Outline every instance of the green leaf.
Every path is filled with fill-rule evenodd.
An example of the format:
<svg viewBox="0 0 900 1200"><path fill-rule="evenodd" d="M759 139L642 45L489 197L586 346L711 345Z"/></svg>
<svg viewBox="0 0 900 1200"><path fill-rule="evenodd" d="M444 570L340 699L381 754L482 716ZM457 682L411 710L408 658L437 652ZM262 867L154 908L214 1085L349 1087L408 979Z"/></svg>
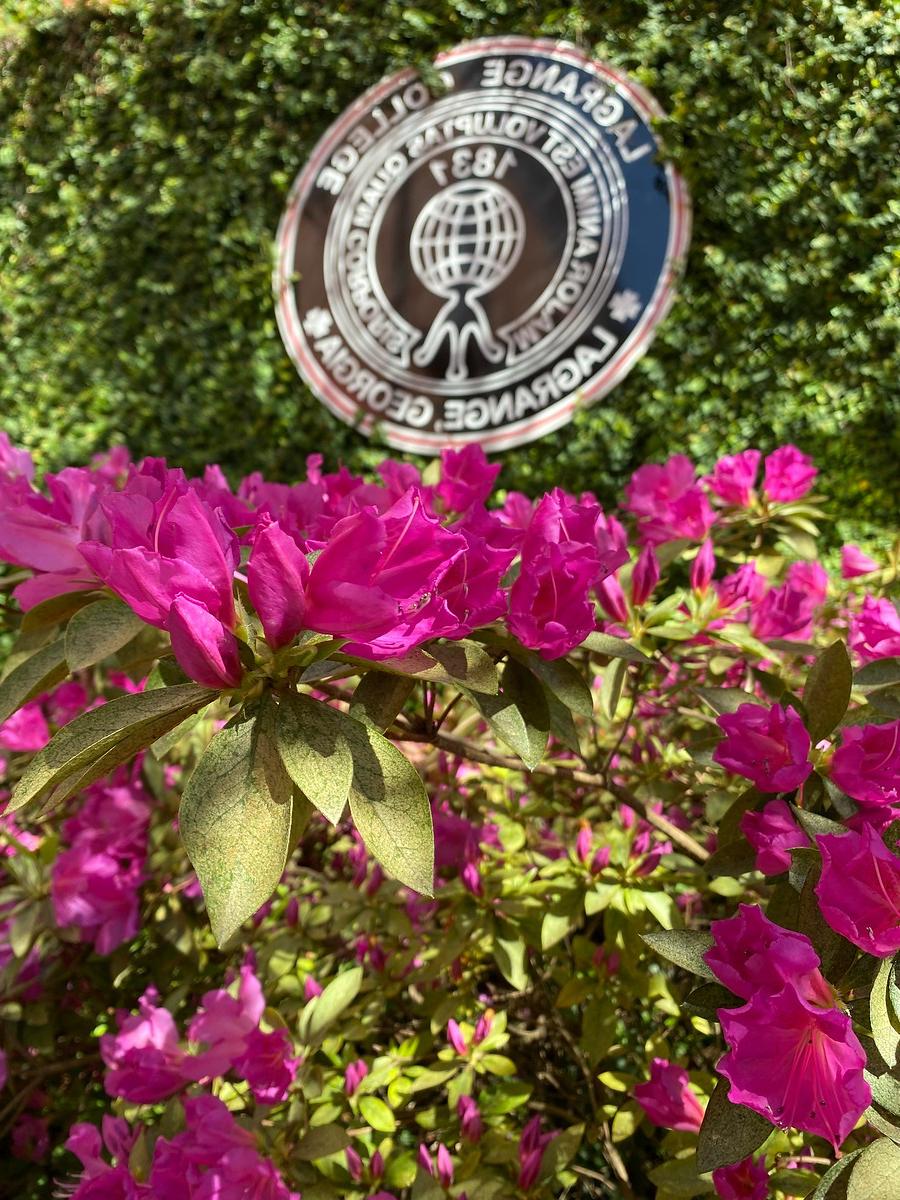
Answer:
<svg viewBox="0 0 900 1200"><path fill-rule="evenodd" d="M593 713L593 694L587 683L578 670L565 659L545 660L538 654L520 647L516 644L511 653L529 670L537 677L548 691L567 709L589 720Z"/></svg>
<svg viewBox="0 0 900 1200"><path fill-rule="evenodd" d="M350 792L350 813L368 850L389 874L407 886L424 895L432 895L434 874L434 841L431 809L425 788L417 771L399 749L378 732L359 725L368 741L353 745L353 780Z"/></svg>
<svg viewBox="0 0 900 1200"><path fill-rule="evenodd" d="M900 656L880 659L866 664L855 675L854 685L861 691L865 693L875 690L900 685Z"/></svg>
<svg viewBox="0 0 900 1200"><path fill-rule="evenodd" d="M713 711L720 715L728 713L734 713L741 704L759 704L753 695L739 688L731 687L698 687L693 690Z"/></svg>
<svg viewBox="0 0 900 1200"><path fill-rule="evenodd" d="M293 1154L302 1161L310 1161L331 1156L341 1152L351 1145L351 1139L343 1127L336 1124L311 1127L293 1146Z"/></svg>
<svg viewBox="0 0 900 1200"><path fill-rule="evenodd" d="M759 1114L741 1105L733 1104L728 1097L729 1084L721 1078L717 1083L707 1106L698 1136L697 1155L697 1168L702 1174L737 1162L757 1150L767 1139L773 1131L773 1125Z"/></svg>
<svg viewBox="0 0 900 1200"><path fill-rule="evenodd" d="M900 1148L885 1137L864 1148L862 1154L852 1165L847 1190L847 1200L898 1200L900 1196Z"/></svg>
<svg viewBox="0 0 900 1200"><path fill-rule="evenodd" d="M600 709L609 721L615 720L616 712L626 677L627 665L623 659L615 659L603 669L600 697Z"/></svg>
<svg viewBox="0 0 900 1200"><path fill-rule="evenodd" d="M29 634L64 623L75 613L86 605L93 603L98 597L97 591L65 592L64 593L47 599L32 607L22 616L21 629L24 634Z"/></svg>
<svg viewBox="0 0 900 1200"><path fill-rule="evenodd" d="M583 1123L571 1126L561 1132L547 1145L542 1156L538 1181L548 1182L564 1170L577 1153L583 1139L585 1127Z"/></svg>
<svg viewBox="0 0 900 1200"><path fill-rule="evenodd" d="M16 788L8 810L13 811L47 794L54 787L54 799L62 800L75 791L104 776L217 696L218 691L193 684L186 684L120 697L81 715L58 731L49 744L30 762Z"/></svg>
<svg viewBox="0 0 900 1200"><path fill-rule="evenodd" d="M476 691L495 695L499 689L497 670L493 659L479 643L467 639L456 642L433 642L400 658L378 661L378 669L427 681L455 685L463 685ZM371 669L372 662L352 657L348 660Z"/></svg>
<svg viewBox="0 0 900 1200"><path fill-rule="evenodd" d="M397 1125L394 1115L386 1103L378 1097L370 1095L364 1095L359 1102L360 1113L365 1121L376 1131L387 1134L395 1132Z"/></svg>
<svg viewBox="0 0 900 1200"><path fill-rule="evenodd" d="M654 661L626 640L596 631L589 634L581 645L597 655L613 658L619 658L629 662L638 663L648 663Z"/></svg>
<svg viewBox="0 0 900 1200"><path fill-rule="evenodd" d="M849 1173L862 1152L860 1148L845 1155L828 1169L809 1200L847 1200L847 1189L849 1182ZM875 1200L874 1196L866 1200Z"/></svg>
<svg viewBox="0 0 900 1200"><path fill-rule="evenodd" d="M65 638L65 652L70 671L75 672L94 665L122 648L145 627L145 622L118 600L102 599L78 610L68 623Z"/></svg>
<svg viewBox="0 0 900 1200"><path fill-rule="evenodd" d="M677 1197L690 1200L694 1197L714 1193L714 1188L712 1182L700 1178L700 1169L696 1155L670 1159L647 1173L648 1177L659 1189L657 1195L665 1196L667 1200Z"/></svg>
<svg viewBox="0 0 900 1200"><path fill-rule="evenodd" d="M803 831L812 839L821 834L842 834L846 832L846 826L832 820L822 814L798 807L792 804L788 805Z"/></svg>
<svg viewBox="0 0 900 1200"><path fill-rule="evenodd" d="M703 954L714 946L711 935L699 931L681 930L654 930L641 936L643 940L654 951L675 964L707 979L714 980L715 976L703 959Z"/></svg>
<svg viewBox="0 0 900 1200"><path fill-rule="evenodd" d="M191 775L181 801L178 820L185 848L199 879L215 937L221 947L272 895L283 873L288 854L292 814L292 783L280 761L275 738L275 702L265 697L256 716L228 726L214 737Z"/></svg>
<svg viewBox="0 0 900 1200"><path fill-rule="evenodd" d="M383 732L392 724L415 686L414 679L376 670L372 670L364 675L354 691L349 711L350 717Z"/></svg>
<svg viewBox="0 0 900 1200"><path fill-rule="evenodd" d="M340 822L349 797L353 776L353 741L363 743L365 739L365 726L341 712L304 694L289 692L281 698L277 723L277 742L282 761L289 776L300 790L332 824Z"/></svg>
<svg viewBox="0 0 900 1200"><path fill-rule="evenodd" d="M755 870L756 852L746 839L740 838L718 848L703 865L703 869L710 875L740 876Z"/></svg>
<svg viewBox="0 0 900 1200"><path fill-rule="evenodd" d="M872 986L870 997L870 1025L873 1037L879 1052L890 1069L894 1070L898 1061L898 1047L900 1043L900 991L896 980L899 955L892 959L883 959Z"/></svg>
<svg viewBox="0 0 900 1200"><path fill-rule="evenodd" d="M545 753L549 737L549 713L542 686L533 675L512 658L504 669L501 695L495 696L474 692L468 693L472 701L488 722L497 737L513 750L529 769L536 767Z"/></svg>
<svg viewBox="0 0 900 1200"><path fill-rule="evenodd" d="M4 723L10 716L31 699L54 686L65 678L68 672L65 656L65 640L60 638L30 656L7 675L0 684L0 724Z"/></svg>
<svg viewBox="0 0 900 1200"><path fill-rule="evenodd" d="M853 679L852 665L844 641L838 640L827 647L818 657L808 673L803 693L804 706L808 715L807 724L813 746L836 727L845 713L849 704Z"/></svg>
<svg viewBox="0 0 900 1200"><path fill-rule="evenodd" d="M322 993L308 1001L300 1015L298 1023L298 1037L305 1045L312 1045L321 1040L328 1027L352 1004L359 992L363 981L364 973L361 967L356 966L341 972L323 989Z"/></svg>
<svg viewBox="0 0 900 1200"><path fill-rule="evenodd" d="M746 1002L717 982L707 982L691 990L685 998L683 1002L684 1007L712 1020L718 1020L718 1009L737 1007Z"/></svg>
<svg viewBox="0 0 900 1200"><path fill-rule="evenodd" d="M521 991L525 989L528 983L528 977L525 965L526 946L523 939L514 932L505 933L499 930L494 937L494 958L501 973L514 989Z"/></svg>

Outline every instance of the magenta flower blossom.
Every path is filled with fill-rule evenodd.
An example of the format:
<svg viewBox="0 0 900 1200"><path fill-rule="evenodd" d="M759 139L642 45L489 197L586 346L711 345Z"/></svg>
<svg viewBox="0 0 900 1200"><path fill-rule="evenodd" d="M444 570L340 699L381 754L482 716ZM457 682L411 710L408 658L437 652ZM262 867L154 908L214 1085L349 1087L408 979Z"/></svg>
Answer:
<svg viewBox="0 0 900 1200"><path fill-rule="evenodd" d="M703 540L716 518L705 493L696 478L695 468L688 458L682 455L673 455L664 465L648 464L635 471L626 487L626 507L638 517L640 541L655 545L670 540L683 537L698 541Z"/></svg>
<svg viewBox="0 0 900 1200"><path fill-rule="evenodd" d="M478 1045L486 1039L489 1035L493 1026L493 1022L494 1014L492 1010L488 1009L478 1017L473 1034L473 1045Z"/></svg>
<svg viewBox="0 0 900 1200"><path fill-rule="evenodd" d="M202 998L200 1007L188 1027L188 1039L195 1044L205 1043L208 1048L195 1056L192 1069L197 1078L224 1075L246 1051L247 1038L258 1026L266 1006L261 985L251 966L244 964L241 968L237 994L233 995L228 989L217 989L206 992Z"/></svg>
<svg viewBox="0 0 900 1200"><path fill-rule="evenodd" d="M140 922L139 889L145 878L142 860L119 855L115 842L106 850L95 849L89 842L83 841L59 854L53 865L51 883L51 894L55 920L62 927L72 926L79 930L82 940L93 942L98 954L105 955L137 934Z"/></svg>
<svg viewBox="0 0 900 1200"><path fill-rule="evenodd" d="M662 1058L654 1058L651 1063L649 1081L638 1085L634 1088L634 1097L654 1124L671 1129L693 1132L699 1130L703 1117L704 1109L695 1093L690 1089L688 1073L682 1068Z"/></svg>
<svg viewBox="0 0 900 1200"><path fill-rule="evenodd" d="M349 1175L354 1182L361 1182L363 1174L362 1159L358 1152L352 1146L346 1148L344 1152L345 1156L345 1161Z"/></svg>
<svg viewBox="0 0 900 1200"><path fill-rule="evenodd" d="M790 565L786 578L791 587L807 594L813 608L818 608L827 598L829 579L828 573L818 561L796 561Z"/></svg>
<svg viewBox="0 0 900 1200"><path fill-rule="evenodd" d="M306 556L295 540L277 521L257 527L250 558L247 565L247 582L251 601L262 622L266 639L274 650L291 642L305 626L307 607L305 591L309 576L309 564Z"/></svg>
<svg viewBox="0 0 900 1200"><path fill-rule="evenodd" d="M368 1067L364 1060L359 1059L348 1064L345 1069L345 1092L348 1097L352 1097L356 1092L369 1071Z"/></svg>
<svg viewBox="0 0 900 1200"><path fill-rule="evenodd" d="M789 575L783 585L768 590L757 600L751 600L750 623L751 632L762 641L777 638L791 640L806 640L812 635L814 612L818 602L810 586Z"/></svg>
<svg viewBox="0 0 900 1200"><path fill-rule="evenodd" d="M755 1160L750 1156L734 1164L716 1169L712 1174L713 1183L720 1200L766 1200L769 1194L766 1162L764 1155Z"/></svg>
<svg viewBox="0 0 900 1200"><path fill-rule="evenodd" d="M900 656L900 614L893 603L886 598L876 598L867 594L864 599L861 611L851 621L849 639L849 645L864 662L882 658Z"/></svg>
<svg viewBox="0 0 900 1200"><path fill-rule="evenodd" d="M711 539L707 538L702 543L698 552L691 565L690 576L690 582L692 589L701 595L705 595L712 580L715 570L715 555Z"/></svg>
<svg viewBox="0 0 900 1200"><path fill-rule="evenodd" d="M615 621L624 625L628 619L628 608L626 598L616 575L611 574L597 584L595 590L597 598L605 612Z"/></svg>
<svg viewBox="0 0 900 1200"><path fill-rule="evenodd" d="M739 507L747 507L750 503L762 453L754 449L749 449L737 454L724 456L718 460L711 475L706 478L705 482L716 495L728 504Z"/></svg>
<svg viewBox="0 0 900 1200"><path fill-rule="evenodd" d="M771 708L749 703L740 705L734 713L721 714L716 720L727 736L717 746L713 755L713 760L731 772L744 776L763 792L787 792L799 787L814 769L808 759L811 746L810 737L795 709L774 704Z"/></svg>
<svg viewBox="0 0 900 1200"><path fill-rule="evenodd" d="M770 993L779 990L785 979L790 979L811 998L819 998L826 1004L831 1002L831 995L819 969L820 960L809 939L804 935L787 930L769 920L757 905L740 904L736 916L711 923L714 946L704 954L704 960L720 981L740 998L749 999L759 993Z"/></svg>
<svg viewBox="0 0 900 1200"><path fill-rule="evenodd" d="M787 803L779 798L767 803L761 811L750 811L741 816L740 829L756 852L756 869L767 875L776 875L789 870L791 863L790 848L809 845L809 840L795 820Z"/></svg>
<svg viewBox="0 0 900 1200"><path fill-rule="evenodd" d="M30 454L26 451L17 449L12 443L7 433L0 431L0 480L10 482L15 479L20 478L30 483L34 476L34 464Z"/></svg>
<svg viewBox="0 0 900 1200"><path fill-rule="evenodd" d="M149 1196L148 1190L135 1182L126 1165L132 1148L140 1133L140 1126L130 1129L124 1119L104 1116L102 1120L102 1137L96 1126L88 1123L78 1123L72 1126L65 1147L82 1162L82 1172L79 1184L72 1194L72 1200L140 1200ZM102 1157L104 1145L109 1154L121 1165L113 1167Z"/></svg>
<svg viewBox="0 0 900 1200"><path fill-rule="evenodd" d="M729 1099L752 1109L782 1128L793 1127L828 1139L836 1151L871 1102L871 1090L863 1077L866 1055L852 1029L849 1016L836 1007L826 1008L805 998L793 983L787 981L779 992L759 992L742 1008L719 1010L719 1018L729 1050L716 1067L731 1084Z"/></svg>
<svg viewBox="0 0 900 1200"><path fill-rule="evenodd" d="M170 609L167 625L176 659L188 676L204 686L221 689L236 687L241 680L241 667L237 641L227 626L200 603L179 593L174 599Z"/></svg>
<svg viewBox="0 0 900 1200"><path fill-rule="evenodd" d="M560 657L582 641L595 627L594 609L590 599L590 589L627 560L627 551L615 532L610 530L600 506L592 499L577 503L558 488L543 497L536 507L522 546L521 568L510 592L509 628L525 646L538 650L547 660Z"/></svg>
<svg viewBox="0 0 900 1200"><path fill-rule="evenodd" d="M137 1103L156 1103L180 1091L189 1080L185 1055L178 1043L178 1032L172 1015L165 1008L157 1006L152 990L144 994L139 1003L139 1013L134 1015L117 1013L118 1032L103 1035L100 1039L101 1054L107 1070L104 1082L107 1094Z"/></svg>
<svg viewBox="0 0 900 1200"><path fill-rule="evenodd" d="M461 1136L466 1140L477 1144L484 1132L484 1126L478 1105L474 1098L468 1095L461 1095L457 1103L457 1114L460 1124Z"/></svg>
<svg viewBox="0 0 900 1200"><path fill-rule="evenodd" d="M490 465L478 443L470 443L458 451L446 449L441 452L441 477L435 489L447 512L466 513L474 506L483 504L491 492L495 480L501 469L500 464Z"/></svg>
<svg viewBox="0 0 900 1200"><path fill-rule="evenodd" d="M660 578L660 569L659 562L652 546L648 544L643 549L633 569L631 581L632 603L636 606L640 606L648 600Z"/></svg>
<svg viewBox="0 0 900 1200"><path fill-rule="evenodd" d="M250 1031L245 1039L243 1053L234 1063L235 1072L248 1083L255 1098L259 1103L272 1104L285 1100L295 1077L300 1060L291 1055L292 1042L286 1029L280 1028L265 1033L258 1028Z"/></svg>
<svg viewBox="0 0 900 1200"><path fill-rule="evenodd" d="M861 550L858 546L851 544L845 544L841 550L841 575L843 579L848 580L869 574L879 569L879 564Z"/></svg>
<svg viewBox="0 0 900 1200"><path fill-rule="evenodd" d="M820 961L808 937L775 926L757 906L741 905L736 917L711 923L714 945L703 957L721 983L749 1002L739 1008L719 1009L718 1015L729 1050L716 1068L731 1083L731 1101L748 1106L781 1128L794 1127L828 1138L837 1149L872 1099L864 1078L865 1054L852 1028L849 1016L838 1007L834 994L820 973Z"/></svg>
<svg viewBox="0 0 900 1200"><path fill-rule="evenodd" d="M842 731L840 745L834 753L831 766L831 780L848 795L863 805L890 805L900 802L900 720L881 725L849 726Z"/></svg>
<svg viewBox="0 0 900 1200"><path fill-rule="evenodd" d="M11 1150L14 1157L28 1162L39 1162L47 1156L50 1146L48 1126L45 1118L27 1113L19 1117L13 1127L10 1137Z"/></svg>
<svg viewBox="0 0 900 1200"><path fill-rule="evenodd" d="M465 1056L468 1052L468 1046L458 1022L452 1018L448 1021L447 1032L448 1039L456 1053L461 1056Z"/></svg>
<svg viewBox="0 0 900 1200"><path fill-rule="evenodd" d="M866 826L859 832L817 836L816 841L822 856L822 873L815 889L823 917L834 930L868 954L886 958L900 950L900 858L889 850L879 835L870 827Z"/></svg>
<svg viewBox="0 0 900 1200"><path fill-rule="evenodd" d="M536 1183L545 1150L551 1141L559 1134L555 1132L541 1132L541 1118L537 1114L526 1123L520 1138L518 1151L519 1161L518 1186L527 1191Z"/></svg>
<svg viewBox="0 0 900 1200"><path fill-rule="evenodd" d="M21 752L33 752L41 749L50 741L50 734L46 719L39 702L33 701L22 706L0 726L0 748Z"/></svg>
<svg viewBox="0 0 900 1200"><path fill-rule="evenodd" d="M789 444L779 448L766 457L764 468L764 491L770 500L778 502L790 502L801 498L809 492L818 473L811 458L802 453L796 446Z"/></svg>
<svg viewBox="0 0 900 1200"><path fill-rule="evenodd" d="M733 610L735 616L744 611L747 605L756 606L768 590L766 578L758 571L754 562L744 564L735 572L723 578L717 585L720 606L726 610Z"/></svg>
<svg viewBox="0 0 900 1200"><path fill-rule="evenodd" d="M436 1176L441 1185L445 1188L449 1188L452 1185L454 1177L454 1165L448 1149L443 1143L439 1143L436 1154Z"/></svg>

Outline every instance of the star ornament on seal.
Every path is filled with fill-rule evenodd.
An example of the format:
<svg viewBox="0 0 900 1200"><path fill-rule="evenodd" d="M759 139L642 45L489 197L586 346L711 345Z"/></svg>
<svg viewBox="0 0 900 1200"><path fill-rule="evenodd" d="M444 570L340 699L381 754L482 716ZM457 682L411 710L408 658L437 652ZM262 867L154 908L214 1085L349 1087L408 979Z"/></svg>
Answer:
<svg viewBox="0 0 900 1200"><path fill-rule="evenodd" d="M327 131L298 175L279 228L274 284L279 330L301 376L332 412L367 436L376 431L396 448L427 454L475 440L488 452L516 446L560 428L578 408L606 396L644 353L669 307L689 237L690 215L686 189L671 164L662 160L652 124L662 112L648 92L613 66L592 60L572 45L506 36L464 44L437 57L442 86L433 88L410 69L384 80L359 98Z"/></svg>

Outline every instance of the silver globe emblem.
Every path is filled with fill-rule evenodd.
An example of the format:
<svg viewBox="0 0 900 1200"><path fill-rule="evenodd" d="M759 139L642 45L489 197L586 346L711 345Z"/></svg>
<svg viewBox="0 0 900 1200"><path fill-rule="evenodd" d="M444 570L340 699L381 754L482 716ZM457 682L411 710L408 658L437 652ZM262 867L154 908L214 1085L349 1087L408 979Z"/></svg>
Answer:
<svg viewBox="0 0 900 1200"><path fill-rule="evenodd" d="M492 180L466 180L443 188L424 205L416 220L410 239L410 259L413 270L425 289L446 300L421 343L412 354L413 362L422 368L434 360L446 339L449 345L449 362L445 373L447 380L462 380L468 376L467 351L471 339L489 362L498 363L506 352L494 334L480 298L506 281L520 258L526 239L525 217L518 201L507 189Z"/></svg>

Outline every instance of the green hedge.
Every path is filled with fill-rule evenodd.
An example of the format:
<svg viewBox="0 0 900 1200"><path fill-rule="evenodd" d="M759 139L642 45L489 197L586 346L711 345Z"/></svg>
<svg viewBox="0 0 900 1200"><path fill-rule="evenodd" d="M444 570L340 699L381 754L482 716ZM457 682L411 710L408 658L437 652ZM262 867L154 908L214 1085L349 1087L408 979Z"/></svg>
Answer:
<svg viewBox="0 0 900 1200"><path fill-rule="evenodd" d="M557 483L611 497L637 462L679 449L709 463L719 452L792 439L814 454L853 518L842 532L896 522L898 442L897 359L898 322L896 137L900 91L890 57L900 26L896 8L818 0L749 0L741 5L691 0L618 0L572 8L515 0L364 0L299 4L292 0L129 0L54 8L33 1L7 15L0 64L0 373L2 425L36 451L44 467L80 459L117 438L141 453L165 453L194 471L212 457L234 473L255 467L291 479L310 450L359 466L373 459L373 447L334 420L304 389L280 344L270 293L271 245L285 194L318 136L345 104L383 74L468 37L511 31L569 37L636 75L669 110L664 138L688 179L696 207L694 240L679 300L647 356L615 393L563 431L507 456L503 482L531 491Z"/></svg>

